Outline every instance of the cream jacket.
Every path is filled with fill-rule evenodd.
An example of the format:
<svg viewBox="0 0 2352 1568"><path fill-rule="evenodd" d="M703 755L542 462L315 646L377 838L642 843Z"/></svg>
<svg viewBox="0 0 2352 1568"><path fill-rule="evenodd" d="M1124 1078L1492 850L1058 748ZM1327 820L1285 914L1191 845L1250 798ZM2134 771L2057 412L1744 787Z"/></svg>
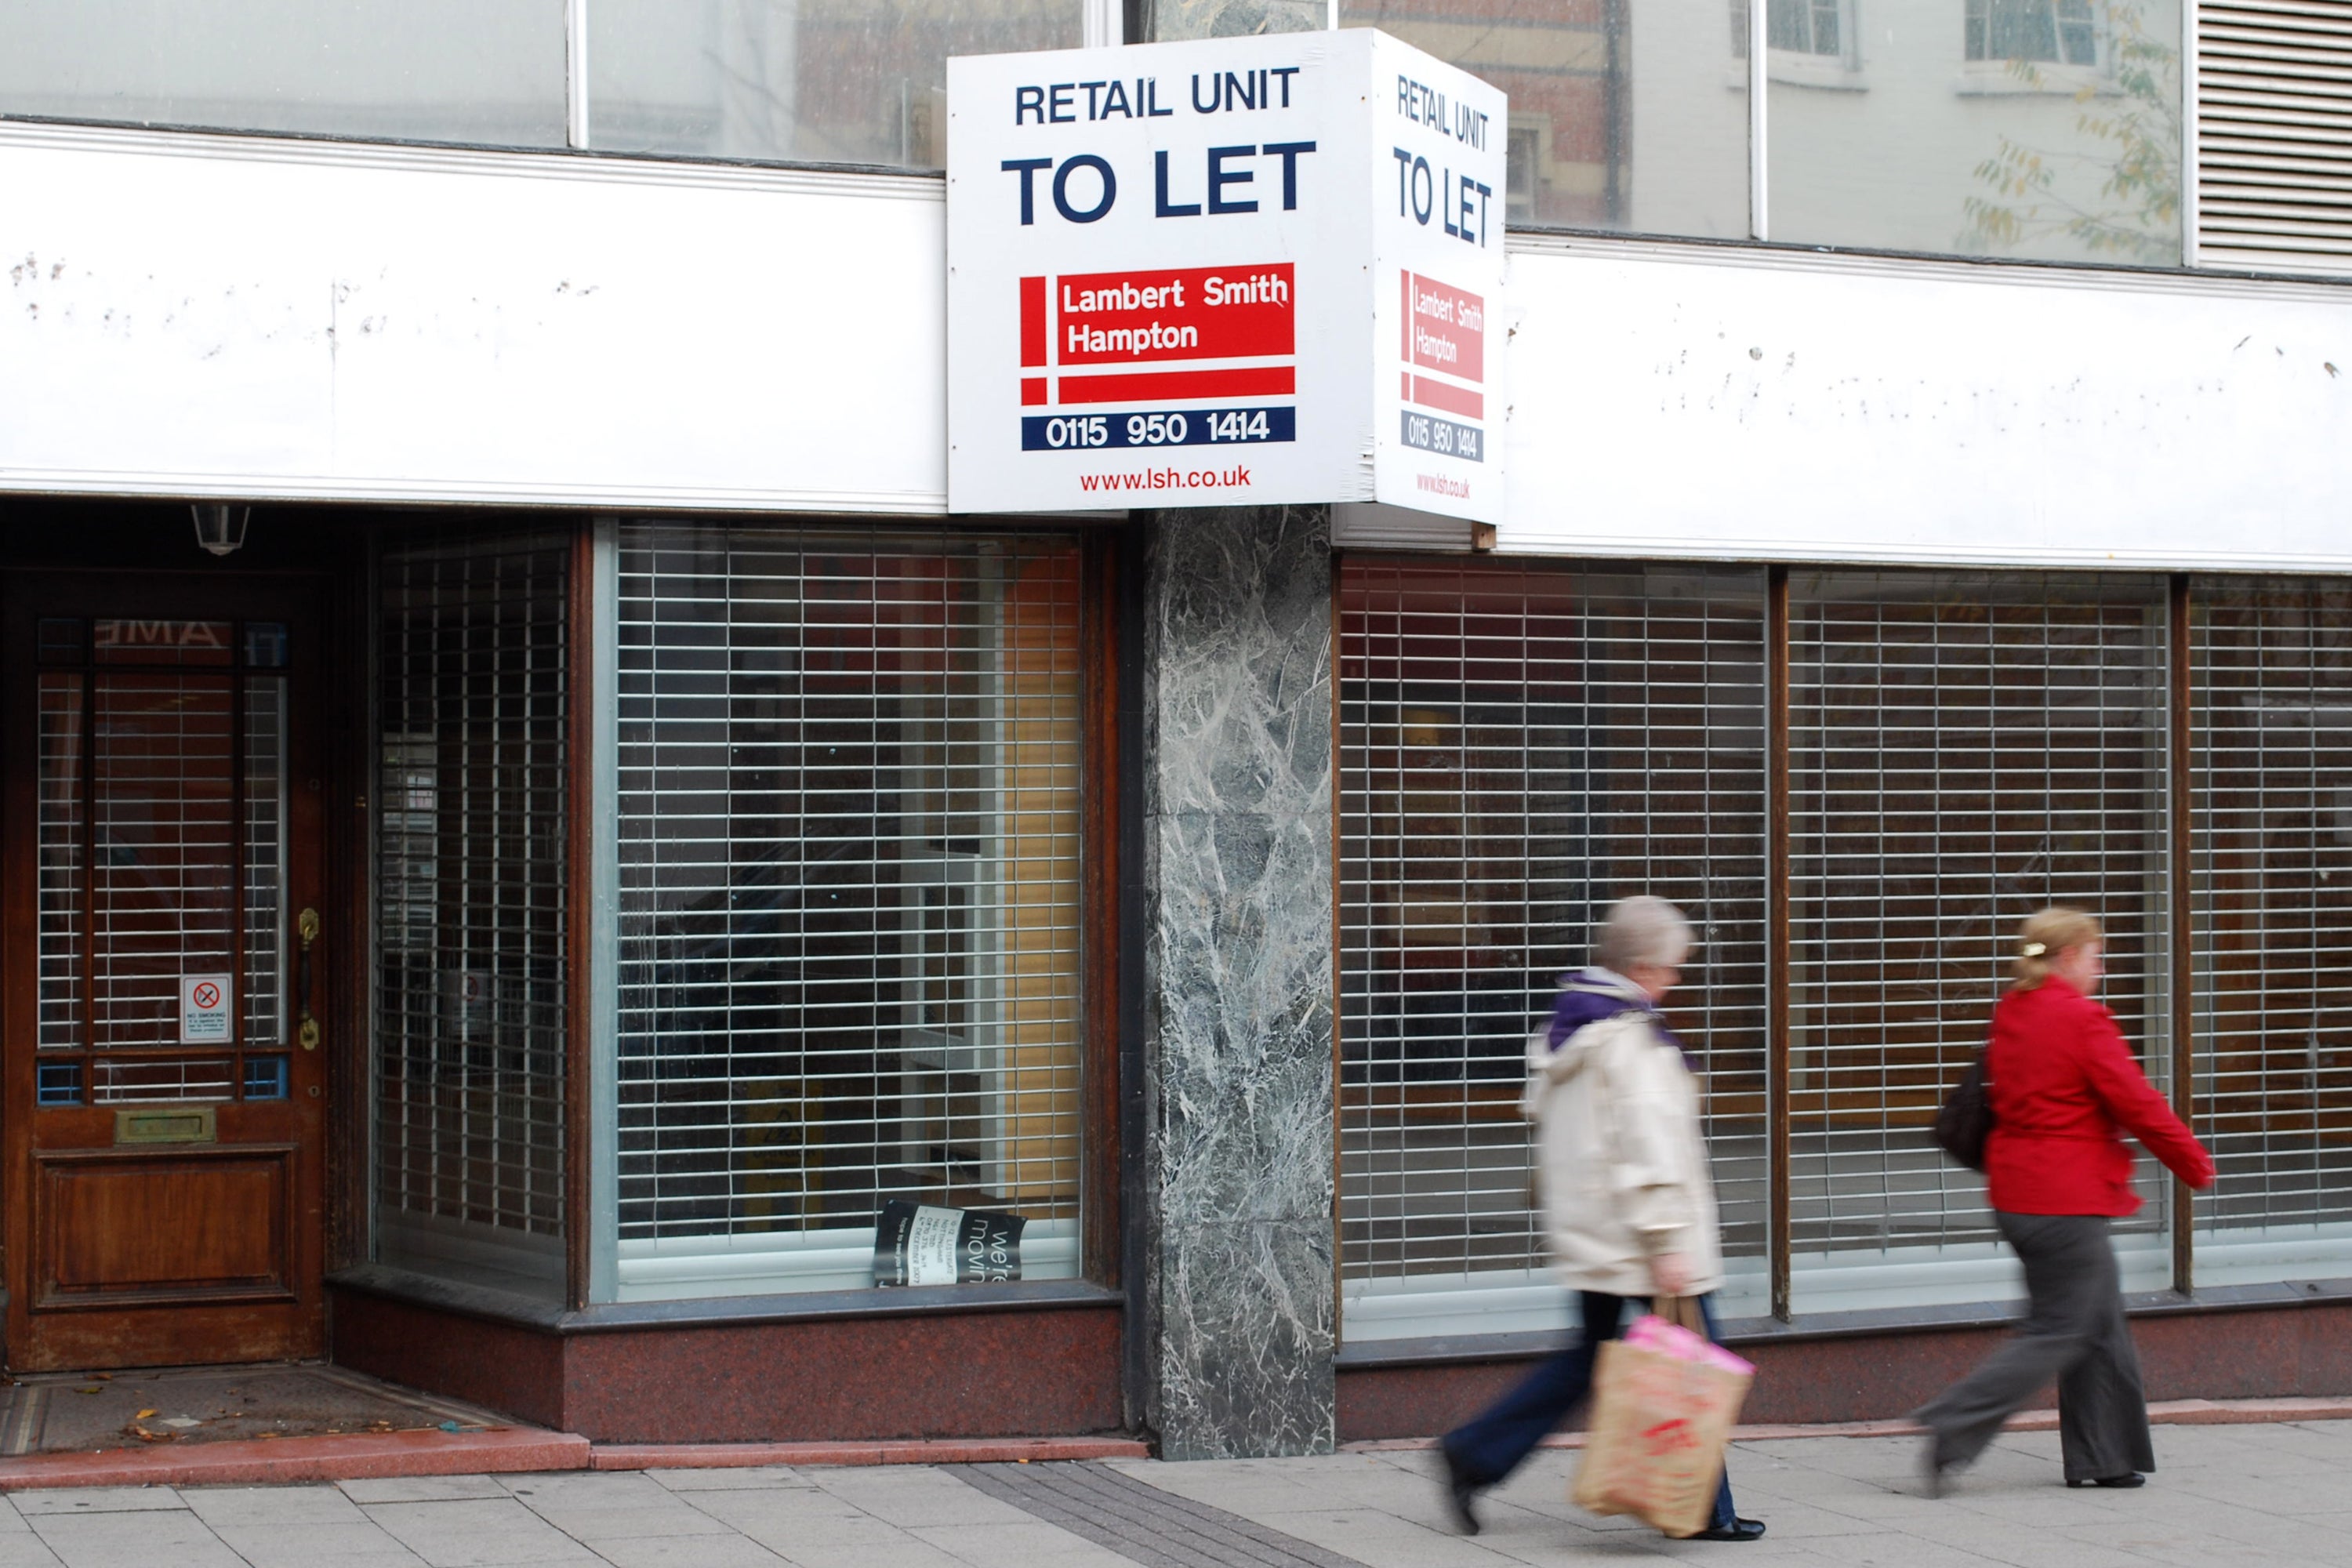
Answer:
<svg viewBox="0 0 2352 1568"><path fill-rule="evenodd" d="M1529 1076L1522 1110L1536 1125L1538 1171L1547 1237L1558 1277L1570 1289L1642 1298L1655 1293L1649 1258L1680 1252L1692 1270L1691 1295L1717 1289L1723 1279L1717 1205L1700 1129L1697 1084L1678 1049L1653 1026L1651 1014L1631 1010L1577 1029L1555 1052L1549 1044L1549 1023L1528 1040ZM1628 984L1628 1009L1637 1009L1639 994Z"/></svg>

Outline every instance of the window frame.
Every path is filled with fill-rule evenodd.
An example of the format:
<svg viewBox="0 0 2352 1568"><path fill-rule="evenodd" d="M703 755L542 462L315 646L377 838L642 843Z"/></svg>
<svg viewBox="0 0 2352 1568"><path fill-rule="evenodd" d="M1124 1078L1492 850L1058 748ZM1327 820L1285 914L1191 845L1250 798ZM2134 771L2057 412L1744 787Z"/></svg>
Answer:
<svg viewBox="0 0 2352 1568"><path fill-rule="evenodd" d="M592 842L585 847L583 923L594 926L586 964L594 1002L583 1009L583 1233L585 1248L578 1308L602 1314L691 1310L720 1316L875 1311L1101 1295L1121 1288L1119 966L1118 629L1116 612L1121 542L1103 529L1072 528L1066 520L990 519L991 528L880 517L783 523L775 519L743 520L773 533L840 534L845 527L884 537L926 533L982 539L1001 531L1065 536L1076 554L1077 959L1076 963L1076 1267L1074 1276L981 1285L879 1287L639 1297L621 1285L619 944L620 841L619 690L623 530L628 524L704 521L651 516L600 517L592 527L583 589L593 668L586 742L594 783Z"/></svg>

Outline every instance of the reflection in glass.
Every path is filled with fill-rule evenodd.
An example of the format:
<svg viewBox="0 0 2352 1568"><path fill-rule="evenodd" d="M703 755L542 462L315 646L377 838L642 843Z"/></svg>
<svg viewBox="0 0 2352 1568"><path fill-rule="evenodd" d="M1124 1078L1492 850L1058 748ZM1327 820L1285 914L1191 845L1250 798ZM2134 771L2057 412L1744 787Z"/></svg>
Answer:
<svg viewBox="0 0 2352 1568"><path fill-rule="evenodd" d="M2181 12L2178 0L1772 0L1768 7L1770 234L1773 240L2068 261L2180 264ZM1824 14L1848 42L1833 60L1820 46Z"/></svg>
<svg viewBox="0 0 2352 1568"><path fill-rule="evenodd" d="M736 159L847 163L917 168L942 167L945 149L945 61L951 56L1075 47L1083 40L1080 0L593 0L589 7L590 142L595 148Z"/></svg>
<svg viewBox="0 0 2352 1568"><path fill-rule="evenodd" d="M1341 26L1376 26L1502 88L1510 100L1508 220L1517 226L1554 226L1728 238L1748 237L1748 115L1743 72L1727 54L1723 0L1341 0Z"/></svg>
<svg viewBox="0 0 2352 1568"><path fill-rule="evenodd" d="M0 6L0 112L70 119L518 146L562 146L565 140L564 0L76 0Z"/></svg>

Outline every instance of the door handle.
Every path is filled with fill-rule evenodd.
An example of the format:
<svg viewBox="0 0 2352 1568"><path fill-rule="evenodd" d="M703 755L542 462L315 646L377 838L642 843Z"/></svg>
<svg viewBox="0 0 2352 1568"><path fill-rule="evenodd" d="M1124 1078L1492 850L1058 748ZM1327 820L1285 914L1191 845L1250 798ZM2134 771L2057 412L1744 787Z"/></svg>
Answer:
<svg viewBox="0 0 2352 1568"><path fill-rule="evenodd" d="M311 948L321 929L320 916L314 908L304 908L297 918L297 932L299 942L297 984L297 996L299 1018L297 1040L303 1050L316 1050L320 1038L320 1027L310 1007L312 975Z"/></svg>

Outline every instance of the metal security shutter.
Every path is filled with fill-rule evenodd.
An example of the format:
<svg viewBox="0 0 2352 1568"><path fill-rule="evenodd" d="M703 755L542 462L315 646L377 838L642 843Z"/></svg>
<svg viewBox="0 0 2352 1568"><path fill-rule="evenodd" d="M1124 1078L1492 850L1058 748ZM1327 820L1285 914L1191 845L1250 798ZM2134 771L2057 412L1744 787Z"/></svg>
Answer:
<svg viewBox="0 0 2352 1568"><path fill-rule="evenodd" d="M480 538L439 538L388 551L382 564L378 634L378 1256L388 1262L514 1289L560 1294L564 1282L562 1198L565 1005L570 540Z"/></svg>
<svg viewBox="0 0 2352 1568"><path fill-rule="evenodd" d="M1024 1215L1023 1276L1076 1272L1079 1167L1080 604L1077 546L1066 536L632 524L619 539L619 1295L630 1300L870 1286L877 1211L890 1200Z"/></svg>
<svg viewBox="0 0 2352 1568"><path fill-rule="evenodd" d="M2197 238L2202 265L2352 273L2352 0L2226 0L2197 5Z"/></svg>
<svg viewBox="0 0 2352 1568"><path fill-rule="evenodd" d="M1557 1326L1560 1310L1529 1203L1529 1133L1518 1110L1527 1035L1548 1012L1559 974L1586 961L1594 919L1612 899L1645 890L1681 903L1701 931L1701 947L1668 1011L1700 1061L1727 1253L1746 1263L1727 1303L1736 1316L1760 1311L1767 1212L1764 1121L1764 576L1759 570L1595 569L1346 556L1340 566L1340 1202L1345 1332L1349 1341Z"/></svg>
<svg viewBox="0 0 2352 1568"><path fill-rule="evenodd" d="M2352 1274L2352 584L2222 579L2197 584L2192 649L2196 674L2193 759L2198 1128L2221 1167L2217 1187L2197 1199L2196 1280L2199 1287Z"/></svg>
<svg viewBox="0 0 2352 1568"><path fill-rule="evenodd" d="M2073 903L2097 912L2108 931L2106 1003L2159 1083L2165 1079L2164 990L2151 961L2164 952L2165 584L2156 580L2065 575L1834 572L1792 574L1790 587L1791 772L1790 957L1791 1245L1796 1307L1811 1311L2008 1295L1979 1178L1948 1161L1927 1136L1937 1105L1983 1041L2020 920L2047 903ZM2147 1233L2161 1227L2158 1203L2119 1229Z"/></svg>

